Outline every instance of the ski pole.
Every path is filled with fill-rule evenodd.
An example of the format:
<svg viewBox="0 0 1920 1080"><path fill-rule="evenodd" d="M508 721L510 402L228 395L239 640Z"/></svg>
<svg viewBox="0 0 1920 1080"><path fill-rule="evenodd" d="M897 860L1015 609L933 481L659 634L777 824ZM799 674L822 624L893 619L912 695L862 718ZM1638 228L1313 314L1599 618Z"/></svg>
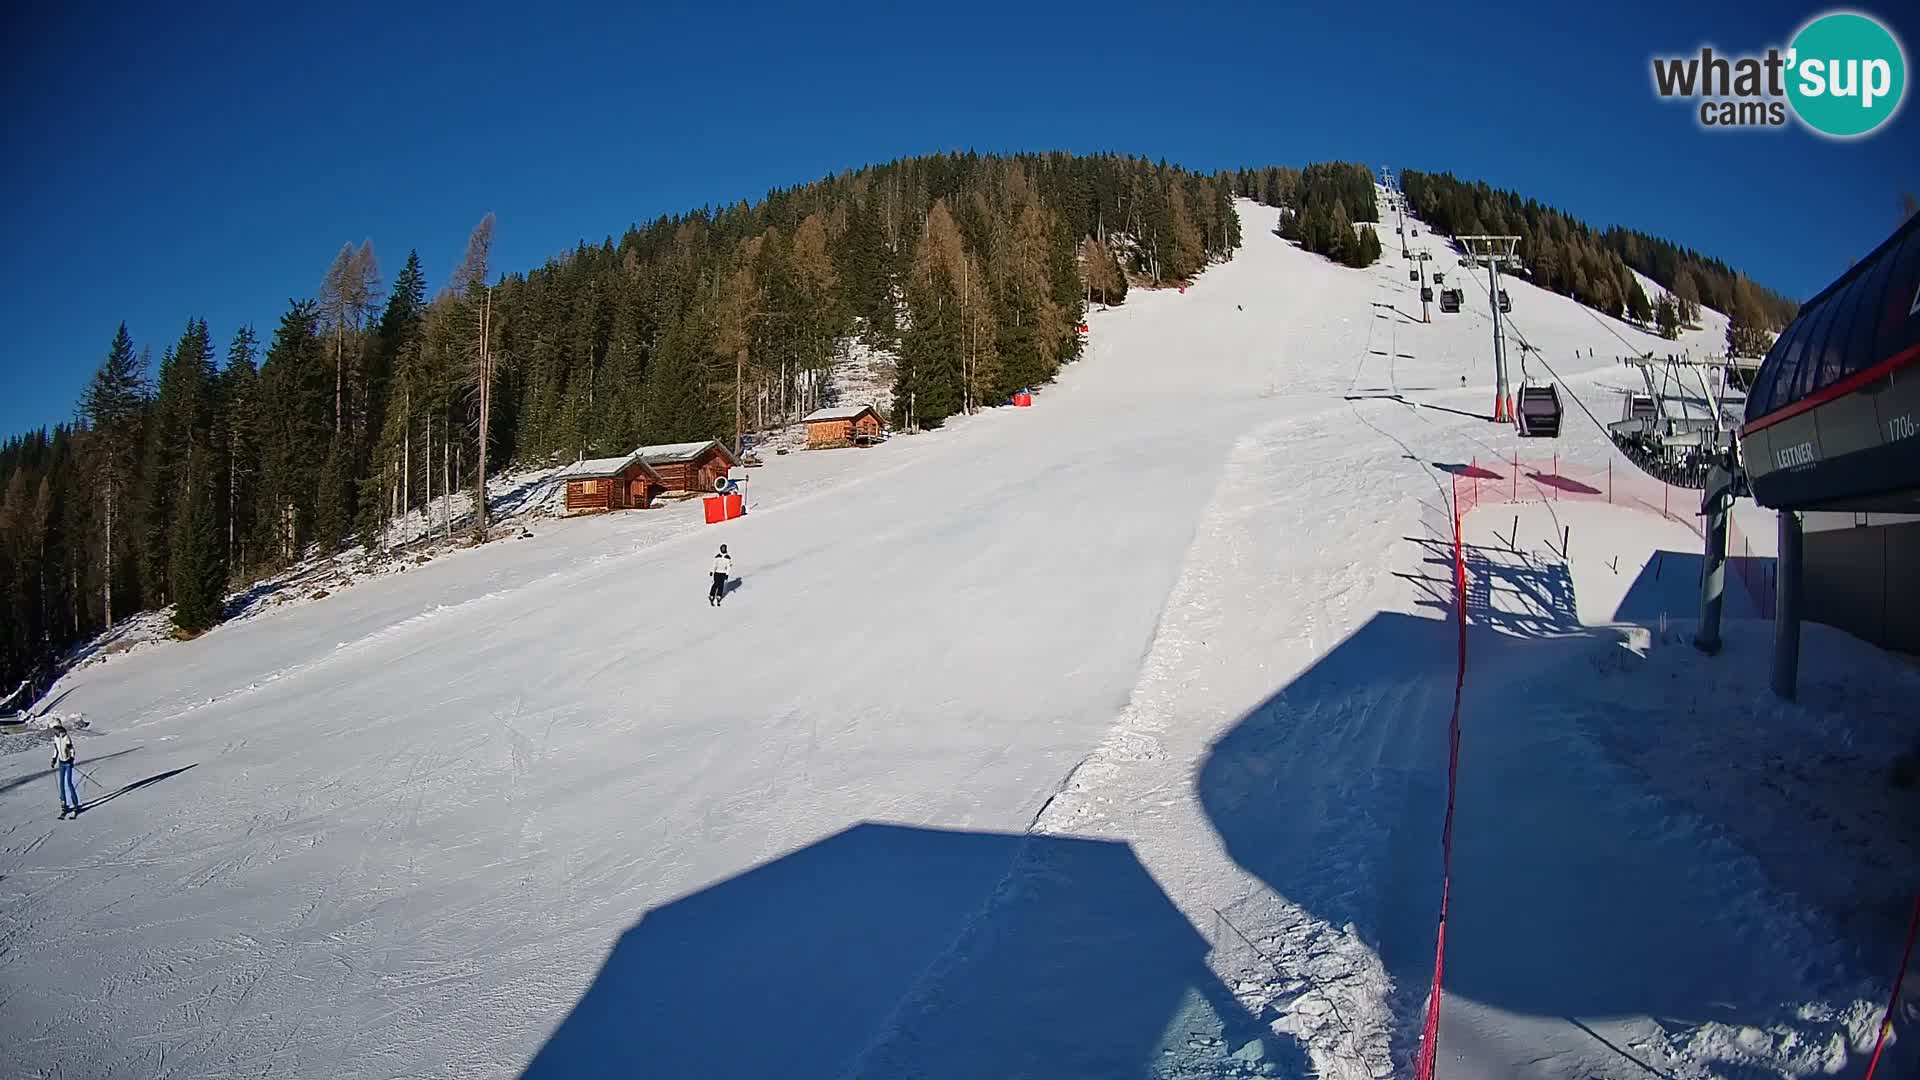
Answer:
<svg viewBox="0 0 1920 1080"><path fill-rule="evenodd" d="M90 783L104 791L106 787L95 780L89 773L75 765L75 771L77 772Z"/></svg>

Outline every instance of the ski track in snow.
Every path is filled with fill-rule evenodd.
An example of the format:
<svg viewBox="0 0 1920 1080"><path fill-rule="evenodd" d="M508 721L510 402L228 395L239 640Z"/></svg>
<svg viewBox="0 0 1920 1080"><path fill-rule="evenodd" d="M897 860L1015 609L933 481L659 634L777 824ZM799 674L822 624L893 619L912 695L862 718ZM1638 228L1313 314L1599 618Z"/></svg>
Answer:
<svg viewBox="0 0 1920 1080"><path fill-rule="evenodd" d="M178 644L155 645L70 674L54 692L105 735L84 746L102 783L127 789L70 823L41 824L50 797L29 753L0 761L0 1057L25 1077L572 1075L647 1067L649 1076L1390 1076L1411 1060L1432 959L1452 653L1447 466L1513 454L1512 434L1466 417L1490 398L1484 310L1421 322L1401 261L1340 269L1271 236L1273 211L1242 202L1247 248L1186 292L1136 292L1122 308L1093 313L1090 353L1024 410L998 409L871 450L786 455L753 472L746 519L707 529L692 504L549 526L535 541L494 543ZM1550 505L1470 516L1480 620L1467 699L1443 1076L1811 1075L1845 1063L1873 1022L1871 979L1826 911L1780 888L1798 850L1780 840L1759 859L1734 823L1740 801L1679 792L1694 745L1648 752L1593 679L1662 707L1627 655L1676 662L1613 613L1639 603L1685 616L1688 581L1649 599L1639 590L1657 550L1697 551L1684 528L1613 507ZM1658 340L1512 281L1520 325L1604 421L1629 378L1611 356ZM742 586L717 613L702 606L704 559L721 539L734 546ZM1569 403L1562 460L1603 469L1613 449ZM1820 895L1827 906L1870 904L1882 880L1864 871ZM1569 567L1544 539L1570 523L1584 549ZM1516 514L1529 545L1504 553L1493 536ZM1810 658L1867 664L1812 637ZM1690 343L1703 351L1722 329L1710 312ZM1662 969L1661 949L1706 970ZM1762 629L1728 634L1763 651Z"/></svg>

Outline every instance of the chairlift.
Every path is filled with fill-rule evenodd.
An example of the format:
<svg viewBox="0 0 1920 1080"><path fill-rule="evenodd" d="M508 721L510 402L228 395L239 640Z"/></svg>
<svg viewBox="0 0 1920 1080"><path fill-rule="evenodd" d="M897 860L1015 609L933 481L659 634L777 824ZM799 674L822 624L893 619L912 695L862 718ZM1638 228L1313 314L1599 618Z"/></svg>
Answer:
<svg viewBox="0 0 1920 1080"><path fill-rule="evenodd" d="M1443 284L1444 280L1444 272L1439 272L1437 271L1432 274L1432 280L1436 285Z"/></svg>
<svg viewBox="0 0 1920 1080"><path fill-rule="evenodd" d="M1442 313L1457 313L1461 310L1462 302L1462 291L1457 289L1444 289L1440 291L1439 302Z"/></svg>
<svg viewBox="0 0 1920 1080"><path fill-rule="evenodd" d="M1419 271L1415 269L1409 271L1408 281L1418 281L1420 276Z"/></svg>
<svg viewBox="0 0 1920 1080"><path fill-rule="evenodd" d="M1511 301L1506 290L1503 288L1499 290L1498 299L1499 308L1502 313L1510 313L1512 309Z"/></svg>
<svg viewBox="0 0 1920 1080"><path fill-rule="evenodd" d="M1420 297L1423 303L1431 302L1434 298L1434 290L1429 287L1423 287L1420 291Z"/></svg>

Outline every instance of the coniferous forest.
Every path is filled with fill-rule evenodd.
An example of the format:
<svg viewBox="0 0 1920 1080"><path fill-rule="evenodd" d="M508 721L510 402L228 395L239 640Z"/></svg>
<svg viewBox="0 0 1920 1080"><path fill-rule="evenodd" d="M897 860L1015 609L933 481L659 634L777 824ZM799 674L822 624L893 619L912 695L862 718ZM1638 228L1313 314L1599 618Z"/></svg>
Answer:
<svg viewBox="0 0 1920 1080"><path fill-rule="evenodd" d="M894 423L923 429L1047 379L1079 354L1086 303L1123 303L1129 288L1181 282L1240 245L1233 182L1134 157L963 154L905 159L770 193L766 198L660 218L516 274L492 266L493 217L480 221L449 278L435 283L413 251L387 276L371 242L345 245L312 289L260 327L215 328L186 312L178 337L149 344L104 326L102 359L70 422L0 444L0 696L118 618L171 604L180 631L196 633L218 622L227 593L308 556L378 541L387 522L455 491L470 491L504 466L624 453L641 444L734 436L737 393L748 432L786 423L822 403L819 391L838 342L855 335L897 356Z"/></svg>
<svg viewBox="0 0 1920 1080"><path fill-rule="evenodd" d="M1373 173L1364 165L1342 162L1310 164L1302 171L1279 166L1240 170L1231 177L1236 194L1282 210L1280 234L1305 248L1349 267L1364 267L1376 262L1383 250L1374 226L1379 220Z"/></svg>
<svg viewBox="0 0 1920 1080"><path fill-rule="evenodd" d="M1769 332L1784 328L1797 312L1799 304L1746 278L1722 262L1652 235L1618 227L1598 230L1554 208L1480 182L1466 182L1446 173L1430 174L1407 170L1400 173L1400 183L1413 211L1444 235L1519 235L1520 270L1537 285L1571 297L1599 311L1652 325L1671 338L1682 325L1694 323L1702 305L1729 315L1728 350L1749 356L1765 353ZM1628 268L1659 283L1672 294L1672 303L1651 304Z"/></svg>

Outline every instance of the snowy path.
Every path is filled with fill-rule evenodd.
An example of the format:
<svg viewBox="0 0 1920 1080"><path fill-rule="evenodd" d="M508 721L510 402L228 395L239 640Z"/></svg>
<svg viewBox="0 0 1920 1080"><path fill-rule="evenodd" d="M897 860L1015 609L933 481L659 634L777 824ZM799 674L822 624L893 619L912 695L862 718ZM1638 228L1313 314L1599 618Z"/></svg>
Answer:
<svg viewBox="0 0 1920 1080"><path fill-rule="evenodd" d="M1093 318L1093 351L1026 410L1002 409L870 451L791 455L755 472L752 513L722 528L701 528L684 509L569 523L218 631L81 670L55 691L102 734L81 743L92 772L113 788L152 777L71 823L55 823L33 752L0 763L0 1058L25 1076L485 1076L644 1073L658 1076L1385 1075L1406 1056L1431 953L1450 643L1431 540L1445 516L1446 467L1511 450L1511 440L1468 416L1490 398L1481 318L1419 324L1397 259L1365 272L1335 268L1270 236L1273 212L1242 203L1248 248L1187 293L1145 293ZM1516 286L1531 338L1600 356L1562 374L1598 379L1614 346L1609 328L1569 302ZM1456 1026L1492 1032L1473 1053L1490 1076L1528 1039L1524 1001L1491 1000ZM703 606L705 561L718 541L732 545L741 584L720 612ZM1579 632L1579 611L1529 612Z"/></svg>

